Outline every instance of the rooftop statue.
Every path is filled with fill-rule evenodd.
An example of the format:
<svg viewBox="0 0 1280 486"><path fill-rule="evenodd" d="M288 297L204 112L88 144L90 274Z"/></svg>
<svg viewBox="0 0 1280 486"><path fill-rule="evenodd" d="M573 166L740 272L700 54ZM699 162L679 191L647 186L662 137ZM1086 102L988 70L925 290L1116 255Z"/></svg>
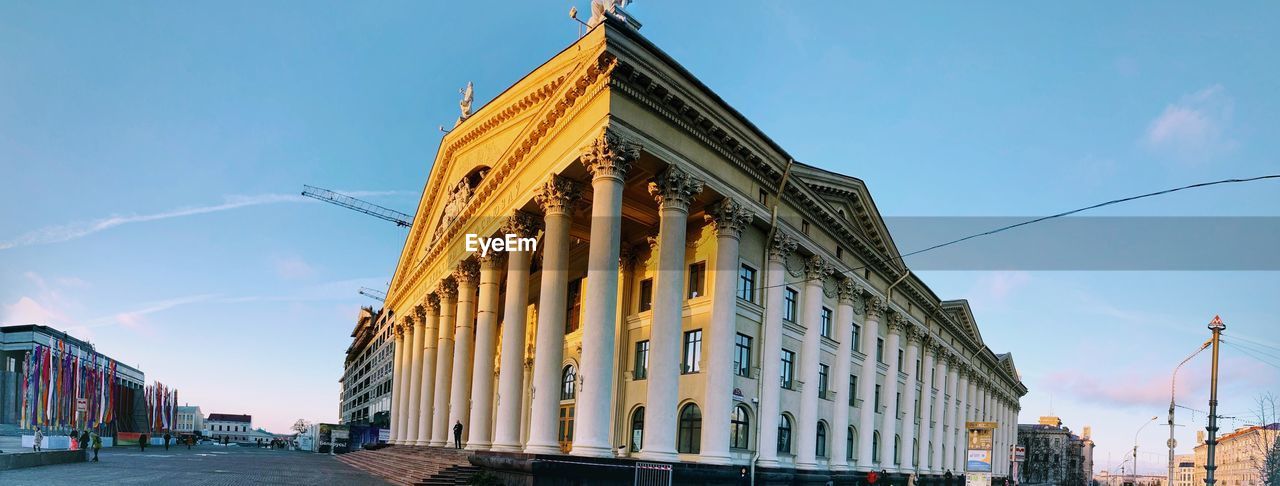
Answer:
<svg viewBox="0 0 1280 486"><path fill-rule="evenodd" d="M629 2L626 0L592 0L591 7L592 15L587 22L588 28L593 28L604 21L606 13L615 15L618 14L618 9L624 9Z"/></svg>
<svg viewBox="0 0 1280 486"><path fill-rule="evenodd" d="M472 82L468 82L465 88L461 89L462 98L459 103L461 112L460 116L454 126L456 126L471 116L472 112L471 110L474 97L473 90L473 86Z"/></svg>

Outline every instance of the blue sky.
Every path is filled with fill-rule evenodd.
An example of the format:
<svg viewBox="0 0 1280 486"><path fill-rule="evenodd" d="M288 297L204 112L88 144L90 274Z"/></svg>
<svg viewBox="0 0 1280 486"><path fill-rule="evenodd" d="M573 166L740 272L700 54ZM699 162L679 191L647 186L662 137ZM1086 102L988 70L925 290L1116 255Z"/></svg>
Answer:
<svg viewBox="0 0 1280 486"><path fill-rule="evenodd" d="M388 207L412 211L439 143L438 126L456 118L457 89L473 80L481 104L574 40L578 31L565 14L571 4L586 12L588 2L380 2L375 5L310 2L171 3L0 2L0 323L42 321L88 337L107 353L139 366L209 412L253 413L259 425L282 431L296 418L335 421L341 359L358 306L374 302L354 293L359 286L385 286L406 233L395 225L296 197L303 183L355 192ZM802 161L864 179L885 216L1033 216L1202 180L1280 172L1280 72L1276 5L1259 2L1221 6L1175 3L1056 5L939 3L895 9L847 2L653 2L633 5L645 34ZM987 343L998 352L1012 350L1031 392L1023 401L1023 423L1053 409L1069 426L1093 425L1100 467L1119 461L1141 423L1166 409L1169 371L1206 337L1205 322L1221 312L1231 333L1277 345L1280 278L1273 272L934 272L922 274L941 297L971 299ZM1280 216L1280 183L1266 182L1188 192L1107 209L1094 215L1177 216ZM1280 391L1280 350L1271 366L1226 348L1223 411L1246 412L1259 390ZM1186 366L1180 402L1204 410L1207 359ZM1141 450L1160 452L1166 431L1148 427L1139 438ZM935 242L896 241L905 252ZM1180 441L1190 444L1195 426L1179 428ZM1140 456L1156 472L1161 460Z"/></svg>

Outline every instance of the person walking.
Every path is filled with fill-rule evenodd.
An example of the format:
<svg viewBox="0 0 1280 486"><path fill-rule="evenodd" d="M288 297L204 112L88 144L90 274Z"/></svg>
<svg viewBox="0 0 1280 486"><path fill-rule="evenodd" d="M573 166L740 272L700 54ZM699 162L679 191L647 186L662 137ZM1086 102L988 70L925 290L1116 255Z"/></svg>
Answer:
<svg viewBox="0 0 1280 486"><path fill-rule="evenodd" d="M139 440L140 451L145 453L145 448L149 440L149 436L144 433L140 435Z"/></svg>
<svg viewBox="0 0 1280 486"><path fill-rule="evenodd" d="M96 433L92 433L92 439L93 457L92 462L99 462L98 455L99 455L99 451L102 445L101 437Z"/></svg>
<svg viewBox="0 0 1280 486"><path fill-rule="evenodd" d="M44 438L42 430L38 427L36 427L34 435L33 450L35 452L40 452L41 450L43 438Z"/></svg>
<svg viewBox="0 0 1280 486"><path fill-rule="evenodd" d="M453 433L455 440L455 449L461 449L460 443L462 435L463 430L463 426L459 419L453 427Z"/></svg>
<svg viewBox="0 0 1280 486"><path fill-rule="evenodd" d="M85 461L89 461L90 439L90 433L86 428L82 433L79 438L79 446L83 453Z"/></svg>
<svg viewBox="0 0 1280 486"><path fill-rule="evenodd" d="M171 438L171 434L167 431L166 431L163 437L164 441L165 451L169 450L169 446Z"/></svg>
<svg viewBox="0 0 1280 486"><path fill-rule="evenodd" d="M944 475L944 486L953 486L954 476L951 470L947 469Z"/></svg>
<svg viewBox="0 0 1280 486"><path fill-rule="evenodd" d="M189 450L190 450L192 445L193 439L193 437L189 436L185 438L184 442L185 442L188 449Z"/></svg>

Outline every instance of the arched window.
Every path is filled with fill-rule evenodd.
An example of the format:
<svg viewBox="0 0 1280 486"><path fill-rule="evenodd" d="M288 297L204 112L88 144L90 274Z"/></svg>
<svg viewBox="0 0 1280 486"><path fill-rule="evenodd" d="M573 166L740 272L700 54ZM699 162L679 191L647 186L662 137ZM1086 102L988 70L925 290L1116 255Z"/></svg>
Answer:
<svg viewBox="0 0 1280 486"><path fill-rule="evenodd" d="M893 448L893 460L895 465L901 465L901 455L900 450L901 440L900 435L895 435L894 439Z"/></svg>
<svg viewBox="0 0 1280 486"><path fill-rule="evenodd" d="M644 415L645 411L645 407L638 407L633 413L631 423L631 437L630 452L638 452L643 446Z"/></svg>
<svg viewBox="0 0 1280 486"><path fill-rule="evenodd" d="M700 452L700 440L702 421L702 416L699 408L696 404L690 403L682 407L679 416L678 452L692 454L696 454Z"/></svg>
<svg viewBox="0 0 1280 486"><path fill-rule="evenodd" d="M734 409L731 415L731 442L730 444L731 448L746 449L750 446L749 438L750 432L749 416L746 407L742 405L738 405Z"/></svg>
<svg viewBox="0 0 1280 486"><path fill-rule="evenodd" d="M855 448L857 444L857 431L855 427L849 426L847 430L846 447L846 461L855 461L856 455Z"/></svg>
<svg viewBox="0 0 1280 486"><path fill-rule="evenodd" d="M881 459L880 458L880 435L878 431L873 431L872 455L872 459L873 463L879 463Z"/></svg>
<svg viewBox="0 0 1280 486"><path fill-rule="evenodd" d="M817 424L817 434L815 448L815 455L818 457L826 457L827 453L827 428L825 422L819 421Z"/></svg>
<svg viewBox="0 0 1280 486"><path fill-rule="evenodd" d="M571 363L563 368L562 373L562 387L560 397L561 400L571 400L575 398L575 388L576 368Z"/></svg>
<svg viewBox="0 0 1280 486"><path fill-rule="evenodd" d="M791 444L792 422L789 416L785 413L780 416L778 428L778 434L777 453L791 453Z"/></svg>

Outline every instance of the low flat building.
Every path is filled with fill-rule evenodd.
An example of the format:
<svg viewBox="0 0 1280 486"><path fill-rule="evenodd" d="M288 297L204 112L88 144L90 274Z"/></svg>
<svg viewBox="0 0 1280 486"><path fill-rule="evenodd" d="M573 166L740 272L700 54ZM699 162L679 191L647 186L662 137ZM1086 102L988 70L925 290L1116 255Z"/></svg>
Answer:
<svg viewBox="0 0 1280 486"><path fill-rule="evenodd" d="M394 343L393 326L381 310L376 311L371 307L365 307L360 310L356 325L351 334L352 342L346 352L343 375L340 380L341 385L340 400L340 423L370 425L385 427L388 425L391 405Z"/></svg>
<svg viewBox="0 0 1280 486"><path fill-rule="evenodd" d="M1025 459L1020 468L1020 483L1030 485L1086 486L1092 483L1092 459L1093 443L1089 435L1089 427L1085 427L1086 434L1082 437L1073 433L1069 428L1062 426L1061 420L1055 416L1041 417L1038 424L1018 424L1017 444L1025 449Z"/></svg>
<svg viewBox="0 0 1280 486"><path fill-rule="evenodd" d="M211 413L206 420L208 435L216 441L221 442L225 437L227 442L244 443L252 442L252 415Z"/></svg>
<svg viewBox="0 0 1280 486"><path fill-rule="evenodd" d="M1261 474L1266 452L1276 443L1277 436L1280 432L1280 423L1274 423L1264 426L1255 426L1243 427L1219 437L1215 452L1215 484L1235 486L1262 486L1267 484ZM1194 484L1204 484L1206 472L1205 468L1207 461L1207 446L1202 432L1197 434L1197 444L1194 450Z"/></svg>

